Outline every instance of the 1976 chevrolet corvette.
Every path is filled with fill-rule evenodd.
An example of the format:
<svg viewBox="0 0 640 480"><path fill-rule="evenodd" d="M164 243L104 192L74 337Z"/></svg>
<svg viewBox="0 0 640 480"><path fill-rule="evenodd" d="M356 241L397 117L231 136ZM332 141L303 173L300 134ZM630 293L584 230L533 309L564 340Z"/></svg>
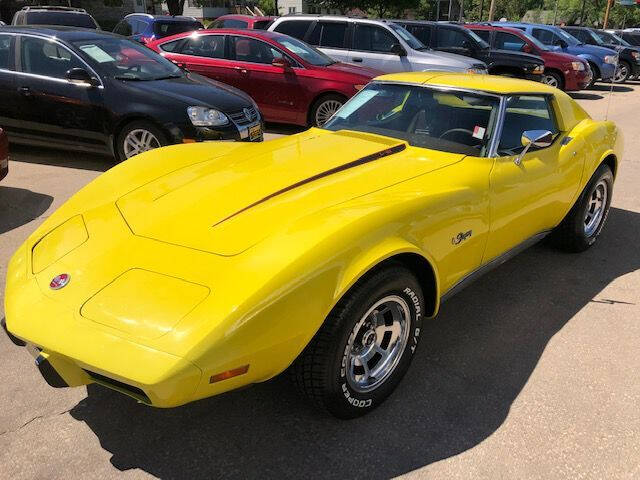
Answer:
<svg viewBox="0 0 640 480"><path fill-rule="evenodd" d="M423 322L435 316L442 302L483 273L550 233L558 246L570 251L583 251L595 242L606 220L621 152L622 137L613 122L592 120L568 95L543 84L491 76L422 72L380 76L346 104L323 128L259 144L208 143L169 147L145 153L118 165L81 190L40 226L18 250L9 265L6 295L6 329L14 342L28 347L45 379L55 387L98 383L157 407L172 407L271 378L289 368L295 383L314 403L340 418L356 417L376 407L392 392L406 372L420 339Z"/></svg>

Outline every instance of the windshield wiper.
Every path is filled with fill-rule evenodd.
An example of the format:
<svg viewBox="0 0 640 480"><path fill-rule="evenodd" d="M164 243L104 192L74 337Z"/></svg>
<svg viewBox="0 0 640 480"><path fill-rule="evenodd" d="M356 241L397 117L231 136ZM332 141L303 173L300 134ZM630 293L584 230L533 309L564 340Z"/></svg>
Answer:
<svg viewBox="0 0 640 480"><path fill-rule="evenodd" d="M131 77L122 75L120 76L114 76L113 78L117 80L132 81L143 81L148 80L137 77Z"/></svg>
<svg viewBox="0 0 640 480"><path fill-rule="evenodd" d="M178 74L169 74L169 75L152 78L151 80L163 80L175 78L182 78L182 75Z"/></svg>

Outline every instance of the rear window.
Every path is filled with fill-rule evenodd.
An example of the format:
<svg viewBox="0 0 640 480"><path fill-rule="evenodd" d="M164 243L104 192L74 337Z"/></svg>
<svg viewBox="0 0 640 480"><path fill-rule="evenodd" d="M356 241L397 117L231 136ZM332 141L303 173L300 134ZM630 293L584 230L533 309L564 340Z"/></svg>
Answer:
<svg viewBox="0 0 640 480"><path fill-rule="evenodd" d="M231 28L246 29L248 26L248 22L242 20L232 19L226 19L221 22L221 26L218 28Z"/></svg>
<svg viewBox="0 0 640 480"><path fill-rule="evenodd" d="M335 48L345 48L345 35L347 28L346 22L318 22L309 37L308 43L322 47Z"/></svg>
<svg viewBox="0 0 640 480"><path fill-rule="evenodd" d="M202 28L202 24L199 22L155 22L153 25L153 31L157 38L161 38L185 32L192 31Z"/></svg>
<svg viewBox="0 0 640 480"><path fill-rule="evenodd" d="M303 40L306 33L310 26L312 22L308 21L293 20L291 21L286 21L282 22L276 26L275 31L281 33Z"/></svg>
<svg viewBox="0 0 640 480"><path fill-rule="evenodd" d="M269 27L272 22L271 20L261 20L263 21L258 21L254 22L253 27L254 29L265 30Z"/></svg>
<svg viewBox="0 0 640 480"><path fill-rule="evenodd" d="M97 29L98 27L93 18L87 14L72 12L46 11L35 11L31 12L27 12L26 19L26 24L35 25L55 25L79 27L84 28Z"/></svg>

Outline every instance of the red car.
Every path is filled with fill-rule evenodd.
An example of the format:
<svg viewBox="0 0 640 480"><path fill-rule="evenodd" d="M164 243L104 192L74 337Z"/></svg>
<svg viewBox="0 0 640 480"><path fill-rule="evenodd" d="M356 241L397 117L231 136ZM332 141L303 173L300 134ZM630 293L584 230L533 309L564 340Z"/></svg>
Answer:
<svg viewBox="0 0 640 480"><path fill-rule="evenodd" d="M0 128L0 181L7 175L8 171L8 139L6 134L2 128Z"/></svg>
<svg viewBox="0 0 640 480"><path fill-rule="evenodd" d="M376 70L336 62L320 51L299 40L283 34L258 30L237 30L215 29L182 34L162 39L147 45L169 59L191 71L235 87L249 94L258 105L266 121L303 125L321 126L352 96L373 78L382 73Z"/></svg>
<svg viewBox="0 0 640 480"><path fill-rule="evenodd" d="M464 26L472 30L487 42L492 48L499 49L521 51L534 54L543 58L545 66L542 82L566 91L582 90L590 84L592 77L592 73L587 62L576 56L552 51L536 39L529 36L519 29L477 24L469 24Z"/></svg>
<svg viewBox="0 0 640 480"><path fill-rule="evenodd" d="M253 29L266 30L276 17L274 16L262 16L240 15L224 15L219 17L209 25L209 28L241 29Z"/></svg>

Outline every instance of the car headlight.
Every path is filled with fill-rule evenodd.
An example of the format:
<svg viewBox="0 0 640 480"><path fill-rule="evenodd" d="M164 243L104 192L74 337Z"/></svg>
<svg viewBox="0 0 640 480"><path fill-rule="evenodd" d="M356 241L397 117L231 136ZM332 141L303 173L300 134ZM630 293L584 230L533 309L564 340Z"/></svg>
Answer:
<svg viewBox="0 0 640 480"><path fill-rule="evenodd" d="M354 85L355 90L358 91L359 91L365 87L365 85L363 84L358 84Z"/></svg>
<svg viewBox="0 0 640 480"><path fill-rule="evenodd" d="M58 260L88 240L88 234L82 215L76 215L54 229L48 233L37 242L33 248L32 253L32 270L34 274L39 273Z"/></svg>
<svg viewBox="0 0 640 480"><path fill-rule="evenodd" d="M194 126L219 126L226 125L229 121L228 117L223 113L218 110L206 107L198 106L192 106L187 108L188 115L191 121Z"/></svg>
<svg viewBox="0 0 640 480"><path fill-rule="evenodd" d="M467 73L474 74L487 74L487 70L486 67L482 66L475 66L467 69Z"/></svg>
<svg viewBox="0 0 640 480"><path fill-rule="evenodd" d="M585 65L581 62L577 62L577 61L575 62L571 62L571 68L576 71L584 71L585 69Z"/></svg>
<svg viewBox="0 0 640 480"><path fill-rule="evenodd" d="M631 54L636 61L640 60L640 52L634 51L632 51Z"/></svg>
<svg viewBox="0 0 640 480"><path fill-rule="evenodd" d="M533 74L542 74L544 71L544 65L537 65L532 71Z"/></svg>
<svg viewBox="0 0 640 480"><path fill-rule="evenodd" d="M616 64L617 62L617 58L616 56L608 55L604 57L604 62L610 64Z"/></svg>

